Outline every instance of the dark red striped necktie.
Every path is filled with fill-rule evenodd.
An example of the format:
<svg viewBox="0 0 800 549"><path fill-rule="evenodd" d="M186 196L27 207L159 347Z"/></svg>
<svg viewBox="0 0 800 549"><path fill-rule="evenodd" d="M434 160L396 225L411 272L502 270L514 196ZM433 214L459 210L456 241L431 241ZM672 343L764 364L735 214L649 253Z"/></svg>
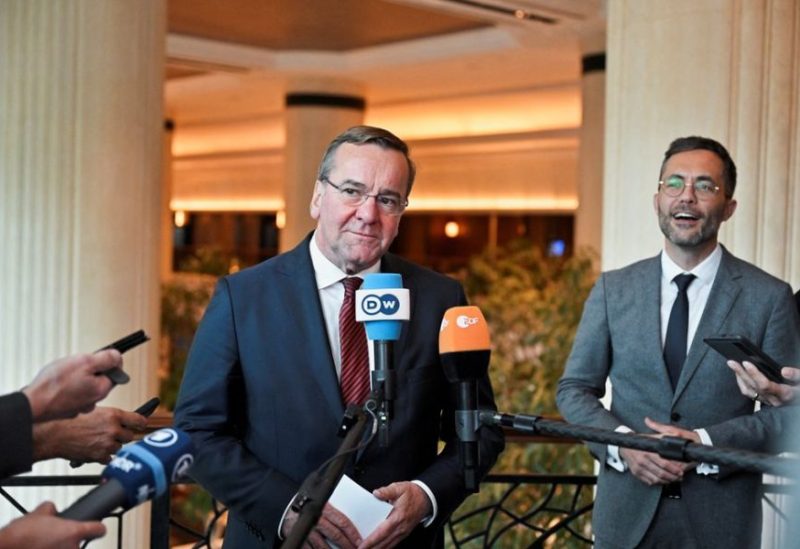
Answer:
<svg viewBox="0 0 800 549"><path fill-rule="evenodd" d="M366 401L370 391L369 357L364 324L355 321L355 292L361 285L363 279L356 277L342 279L345 289L344 300L339 315L339 322L341 354L341 389L344 405L354 404L361 405Z"/></svg>

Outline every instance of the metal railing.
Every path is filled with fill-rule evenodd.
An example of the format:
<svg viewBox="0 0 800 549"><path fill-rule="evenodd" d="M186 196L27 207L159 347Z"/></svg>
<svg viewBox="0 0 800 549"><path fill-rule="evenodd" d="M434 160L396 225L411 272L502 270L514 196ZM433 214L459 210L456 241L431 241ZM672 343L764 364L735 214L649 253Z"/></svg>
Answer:
<svg viewBox="0 0 800 549"><path fill-rule="evenodd" d="M589 475L516 475L499 474L488 476L481 485L481 492L468 498L454 514L447 526L451 544L458 549L491 548L511 546L537 548L556 540L560 546L592 546L590 523L596 477ZM192 544L193 548L211 548L220 522L224 520L227 509L212 499L212 508L202 529L184 523L174 517L171 511L170 491L154 500L151 506L150 549L168 549L174 539L182 538L182 543ZM31 476L13 477L0 481L0 495L22 514L28 511L3 488L9 487L82 486L97 485L101 476ZM784 523L789 519L776 502L776 497L790 493L791 486L776 484L763 484L764 505L770 506ZM116 513L111 516L117 521L117 548L123 549L123 513Z"/></svg>

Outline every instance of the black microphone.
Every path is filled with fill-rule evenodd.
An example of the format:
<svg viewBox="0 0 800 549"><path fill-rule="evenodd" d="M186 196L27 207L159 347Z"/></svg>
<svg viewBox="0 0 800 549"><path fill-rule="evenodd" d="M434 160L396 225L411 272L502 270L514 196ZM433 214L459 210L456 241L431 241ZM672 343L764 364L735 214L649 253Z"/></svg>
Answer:
<svg viewBox="0 0 800 549"><path fill-rule="evenodd" d="M439 338L439 346L440 358L448 381L458 384L457 403L455 414L456 433L459 440L459 457L463 472L466 489L477 493L479 484L478 473L479 460L478 443L478 431L480 427L477 405L478 397L477 380L485 376L488 370L490 354L490 340L487 324L479 308L474 306L464 306L447 309L443 318Z"/></svg>
<svg viewBox="0 0 800 549"><path fill-rule="evenodd" d="M373 394L376 394L381 407L377 411L380 446L384 447L388 446L388 423L393 414L392 404L395 397L393 357L393 344L400 336L403 321L409 321L409 290L402 287L402 276L396 273L371 273L365 275L361 288L356 291L356 321L364 323L367 337L374 344L374 369L371 375Z"/></svg>
<svg viewBox="0 0 800 549"><path fill-rule="evenodd" d="M91 490L58 515L62 518L81 521L101 520L119 507L125 510L165 493L170 483L174 482L184 474L192 463L194 451L191 440L187 434L177 429L167 428L151 433L138 442L126 445L118 452L101 474L103 483Z"/></svg>

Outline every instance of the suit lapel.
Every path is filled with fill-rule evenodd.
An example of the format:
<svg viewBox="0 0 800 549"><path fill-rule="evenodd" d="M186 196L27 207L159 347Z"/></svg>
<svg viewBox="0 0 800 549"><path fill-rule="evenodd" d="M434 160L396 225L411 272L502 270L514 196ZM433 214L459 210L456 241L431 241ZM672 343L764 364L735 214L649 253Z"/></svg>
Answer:
<svg viewBox="0 0 800 549"><path fill-rule="evenodd" d="M290 292L300 297L297 302L299 310L287 312L301 321L300 330L293 342L286 342L287 345L295 345L301 350L295 365L298 369L298 382L317 389L328 411L339 420L343 416L344 408L341 398L340 388L333 360L309 251L307 237L300 245L286 254L286 262L281 266L280 271Z"/></svg>
<svg viewBox="0 0 800 549"><path fill-rule="evenodd" d="M723 256L715 279L708 297L707 303L700 320L677 385L673 402L677 400L686 387L708 351L708 345L704 342L704 338L720 334L724 323L730 312L741 290L738 281L741 275L735 266L731 255L723 247Z"/></svg>
<svg viewBox="0 0 800 549"><path fill-rule="evenodd" d="M661 338L661 294L660 289L662 272L660 254L644 263L644 270L629 281L631 291L634 298L629 305L636 308L637 312L633 317L636 321L630 332L633 341L640 341L646 351L643 355L657 357L654 363L658 369L657 375L661 384L671 390L671 385L663 355L663 348ZM657 331L652 329L653 325L658 327ZM656 288L655 293L652 288Z"/></svg>

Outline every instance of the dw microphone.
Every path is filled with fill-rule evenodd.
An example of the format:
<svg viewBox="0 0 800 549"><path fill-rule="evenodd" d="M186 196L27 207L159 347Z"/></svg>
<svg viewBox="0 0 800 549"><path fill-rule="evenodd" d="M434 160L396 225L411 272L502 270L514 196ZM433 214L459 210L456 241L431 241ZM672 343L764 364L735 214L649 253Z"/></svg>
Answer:
<svg viewBox="0 0 800 549"><path fill-rule="evenodd" d="M490 354L490 339L487 324L479 308L474 306L452 307L445 312L440 329L439 342L440 358L448 381L458 384L457 407L455 413L456 431L459 441L459 456L463 471L466 489L474 492L478 491L478 467L479 463L478 444L478 431L480 424L477 407L477 380L486 375L488 369Z"/></svg>
<svg viewBox="0 0 800 549"><path fill-rule="evenodd" d="M126 445L118 452L101 474L103 480L101 484L87 493L58 515L62 518L81 521L100 520L107 516L118 507L128 509L164 493L170 484L182 476L193 462L193 446L191 440L187 434L177 429L168 428L153 432L137 442Z"/></svg>
<svg viewBox="0 0 800 549"><path fill-rule="evenodd" d="M393 414L392 405L395 395L393 357L393 342L399 339L403 321L408 321L410 317L409 290L402 287L402 278L400 274L392 273L371 273L365 275L361 288L356 291L356 320L365 324L367 338L373 342L375 365L372 375L372 389L377 392L381 405L378 411L379 440L382 447L388 446L388 422Z"/></svg>

